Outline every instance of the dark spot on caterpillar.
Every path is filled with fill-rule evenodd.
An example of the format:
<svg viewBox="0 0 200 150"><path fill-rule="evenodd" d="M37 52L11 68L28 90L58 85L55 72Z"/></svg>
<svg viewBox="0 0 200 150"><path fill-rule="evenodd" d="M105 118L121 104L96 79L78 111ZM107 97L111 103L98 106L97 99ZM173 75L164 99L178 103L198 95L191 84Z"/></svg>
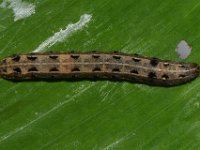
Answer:
<svg viewBox="0 0 200 150"><path fill-rule="evenodd" d="M139 74L137 70L131 70L131 73L135 74Z"/></svg>
<svg viewBox="0 0 200 150"><path fill-rule="evenodd" d="M184 65L180 65L180 69L181 68L185 69L187 67Z"/></svg>
<svg viewBox="0 0 200 150"><path fill-rule="evenodd" d="M20 74L21 73L21 69L18 67L14 67L16 68L13 68L14 73Z"/></svg>
<svg viewBox="0 0 200 150"><path fill-rule="evenodd" d="M112 57L116 60L120 60L121 58L121 56L114 56Z"/></svg>
<svg viewBox="0 0 200 150"><path fill-rule="evenodd" d="M54 67L49 70L51 72L59 71L58 68Z"/></svg>
<svg viewBox="0 0 200 150"><path fill-rule="evenodd" d="M20 56L18 55L14 55L12 59L13 61L18 62L19 62L20 58Z"/></svg>
<svg viewBox="0 0 200 150"><path fill-rule="evenodd" d="M48 70L50 71L48 72L59 71L58 68L54 67Z"/></svg>
<svg viewBox="0 0 200 150"><path fill-rule="evenodd" d="M169 76L165 74L163 76L162 74L162 79L165 80L169 79Z"/></svg>
<svg viewBox="0 0 200 150"><path fill-rule="evenodd" d="M8 69L4 68L1 70L6 73L8 71L6 70Z"/></svg>
<svg viewBox="0 0 200 150"><path fill-rule="evenodd" d="M154 72L150 72L148 75L149 78L155 79L156 77L156 73Z"/></svg>
<svg viewBox="0 0 200 150"><path fill-rule="evenodd" d="M55 55L51 55L48 57L54 60L55 60L59 57Z"/></svg>
<svg viewBox="0 0 200 150"><path fill-rule="evenodd" d="M80 56L78 55L71 55L71 58L75 59L73 60L78 60Z"/></svg>
<svg viewBox="0 0 200 150"><path fill-rule="evenodd" d="M112 69L112 72L120 72L120 69L119 68L116 68Z"/></svg>
<svg viewBox="0 0 200 150"><path fill-rule="evenodd" d="M183 78L187 76L185 75L179 75L179 78Z"/></svg>
<svg viewBox="0 0 200 150"><path fill-rule="evenodd" d="M157 66L159 62L157 58L153 58L150 60L150 64L155 67L156 66Z"/></svg>
<svg viewBox="0 0 200 150"><path fill-rule="evenodd" d="M93 58L96 59L100 58L100 56L98 55L92 55Z"/></svg>
<svg viewBox="0 0 200 150"><path fill-rule="evenodd" d="M163 63L164 68L165 67L168 67L169 65L169 63Z"/></svg>
<svg viewBox="0 0 200 150"><path fill-rule="evenodd" d="M35 67L32 67L28 69L28 72L35 72L39 70Z"/></svg>
<svg viewBox="0 0 200 150"><path fill-rule="evenodd" d="M77 67L73 68L71 71L73 72L77 72L81 70Z"/></svg>
<svg viewBox="0 0 200 150"><path fill-rule="evenodd" d="M38 58L35 56L27 56L27 59L33 61L34 61Z"/></svg>
<svg viewBox="0 0 200 150"><path fill-rule="evenodd" d="M134 57L131 59L135 62L140 62L142 60L139 58Z"/></svg>
<svg viewBox="0 0 200 150"><path fill-rule="evenodd" d="M92 70L93 72L97 71L101 71L102 70L98 67L96 67Z"/></svg>

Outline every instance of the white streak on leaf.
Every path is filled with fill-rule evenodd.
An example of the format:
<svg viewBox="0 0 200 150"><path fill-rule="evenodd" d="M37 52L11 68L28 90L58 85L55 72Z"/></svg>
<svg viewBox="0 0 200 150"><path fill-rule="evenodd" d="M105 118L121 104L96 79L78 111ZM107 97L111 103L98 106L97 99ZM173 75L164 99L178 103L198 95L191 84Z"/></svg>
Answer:
<svg viewBox="0 0 200 150"><path fill-rule="evenodd" d="M22 0L5 0L1 3L0 7L3 8L8 8L13 10L14 14L14 21L16 21L29 17L33 14L35 13L35 5L32 4L27 2L22 2Z"/></svg>
<svg viewBox="0 0 200 150"><path fill-rule="evenodd" d="M48 48L59 42L62 42L67 38L73 33L77 31L82 29L87 23L89 23L92 17L92 16L88 14L85 14L81 16L79 21L73 24L71 24L67 25L65 29L64 30L62 29L58 32L57 32L52 36L50 37L41 44L40 44L38 48L33 51L34 52L38 52L42 51L46 48Z"/></svg>

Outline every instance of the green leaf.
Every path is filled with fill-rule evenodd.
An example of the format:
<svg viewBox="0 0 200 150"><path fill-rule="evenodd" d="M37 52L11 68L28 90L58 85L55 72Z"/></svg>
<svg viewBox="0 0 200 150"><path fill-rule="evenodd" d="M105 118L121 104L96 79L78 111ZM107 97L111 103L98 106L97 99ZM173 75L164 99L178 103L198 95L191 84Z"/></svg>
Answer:
<svg viewBox="0 0 200 150"><path fill-rule="evenodd" d="M142 149L154 149L158 150L173 149L199 149L200 145L200 79L197 79L190 83L175 87L168 88L160 87L156 87L128 82L100 81L89 81L89 80L73 82L62 81L54 82L36 81L24 82L16 83L0 79L0 150L36 150L55 149L64 150L69 149L98 150L102 149L106 150L117 149L123 150ZM79 22L82 16L87 14L93 17L85 24L72 32L63 39L45 47L43 51L69 51L73 50L86 51L96 50L103 51L109 51L118 50L128 53L137 53L148 56L180 61L176 55L175 49L177 44L182 40L186 40L193 48L191 56L185 61L200 63L200 47L199 43L200 23L200 3L196 0L153 0L149 1L145 0L128 0L124 1L116 0L61 0L57 1L51 0L32 0L26 1L26 4L31 4L35 6L35 13L25 18L16 21L13 8L9 7L12 1L19 2L21 0L8 0L6 8L0 8L0 58L19 53L28 53L37 49L43 42L51 37L56 33L66 30L69 24L73 25Z"/></svg>

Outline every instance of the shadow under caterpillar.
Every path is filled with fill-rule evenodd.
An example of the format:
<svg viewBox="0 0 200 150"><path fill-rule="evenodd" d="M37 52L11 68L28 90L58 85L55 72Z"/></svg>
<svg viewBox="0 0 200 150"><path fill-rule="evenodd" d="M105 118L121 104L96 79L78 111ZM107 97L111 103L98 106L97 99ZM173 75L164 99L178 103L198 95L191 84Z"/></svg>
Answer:
<svg viewBox="0 0 200 150"><path fill-rule="evenodd" d="M200 68L197 64L193 63L178 62L174 61L167 60L163 60L156 58L152 58L139 55L135 54L128 54L117 52L108 53L100 52L45 52L43 53L35 53L16 55L3 59L0 63L0 77L11 80L17 80L15 81L25 80L42 79L40 80L53 79L104 79L127 80L142 83L161 86L173 86L185 83L193 80L198 77L200 72Z"/></svg>

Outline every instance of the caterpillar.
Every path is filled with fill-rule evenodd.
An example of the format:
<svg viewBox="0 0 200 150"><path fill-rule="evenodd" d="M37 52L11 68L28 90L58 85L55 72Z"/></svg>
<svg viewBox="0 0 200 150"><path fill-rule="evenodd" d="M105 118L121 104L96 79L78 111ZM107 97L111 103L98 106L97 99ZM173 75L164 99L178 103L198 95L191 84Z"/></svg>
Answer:
<svg viewBox="0 0 200 150"><path fill-rule="evenodd" d="M16 55L11 56L4 59L0 61L0 77L11 80L14 80L21 81L19 80L50 79L106 79L125 80L142 83L153 85L164 86L173 86L185 83L193 80L199 76L200 70L199 64L191 63L179 62L168 60L163 60L156 58L152 58L143 56L136 54L127 54L119 52L106 52L108 53L90 51L92 52L53 52L35 53Z"/></svg>

